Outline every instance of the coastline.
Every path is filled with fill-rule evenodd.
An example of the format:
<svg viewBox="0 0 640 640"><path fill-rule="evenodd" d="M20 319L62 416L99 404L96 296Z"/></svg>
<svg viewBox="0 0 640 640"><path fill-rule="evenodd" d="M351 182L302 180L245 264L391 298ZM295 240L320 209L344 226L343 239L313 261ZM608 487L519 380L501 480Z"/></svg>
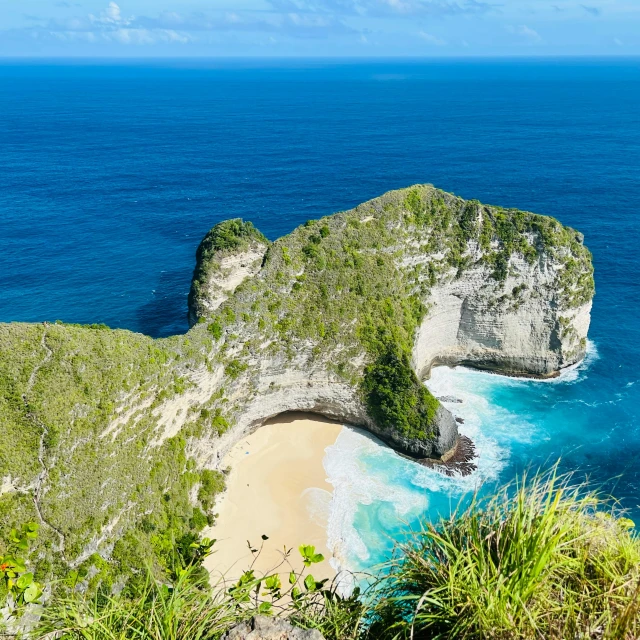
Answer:
<svg viewBox="0 0 640 640"><path fill-rule="evenodd" d="M215 539L214 552L204 563L212 582L237 580L243 572L252 567L258 575L271 572L288 573L292 568L298 571L303 567L298 548L302 544L314 546L326 559L311 569L316 579L333 579L337 572L330 566L331 553L327 546L327 527L333 488L328 482L323 463L326 448L334 444L343 427L338 423L317 415L297 412L277 416L235 445L224 458L222 468L230 467L226 489L216 504L217 518L215 524L203 532L205 536ZM283 552L285 548L292 551L286 559ZM260 552L252 553L247 542Z"/></svg>

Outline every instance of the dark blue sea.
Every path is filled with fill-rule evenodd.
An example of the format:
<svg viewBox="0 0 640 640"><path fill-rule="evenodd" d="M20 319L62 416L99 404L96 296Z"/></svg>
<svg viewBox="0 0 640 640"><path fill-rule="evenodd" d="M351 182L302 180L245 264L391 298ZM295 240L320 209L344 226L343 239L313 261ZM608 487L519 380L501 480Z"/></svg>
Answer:
<svg viewBox="0 0 640 640"><path fill-rule="evenodd" d="M0 321L101 322L158 337L186 331L187 297L197 244L207 230L222 219L239 216L252 221L272 240L307 220L350 207L390 189L426 182L468 198L552 215L583 232L594 257L597 287L587 361L554 382L517 381L462 369L437 369L427 385L465 400L456 409L480 451L479 471L465 480L447 480L431 471L415 474L415 467L345 430L324 461L335 491L329 538L344 540L343 555L354 565L366 565L385 556L402 523L437 513L479 484L506 480L523 471L556 462L612 492L640 523L640 59L576 60L518 60L495 61L257 62L166 61L141 63L0 62ZM366 473L352 474L353 464Z"/></svg>

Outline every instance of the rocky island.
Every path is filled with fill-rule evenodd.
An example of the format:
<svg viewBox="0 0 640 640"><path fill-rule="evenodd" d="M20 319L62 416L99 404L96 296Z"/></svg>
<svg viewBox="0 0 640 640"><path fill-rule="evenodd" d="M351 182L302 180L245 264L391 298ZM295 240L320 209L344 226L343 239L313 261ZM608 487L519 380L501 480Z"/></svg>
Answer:
<svg viewBox="0 0 640 640"><path fill-rule="evenodd" d="M422 384L433 366L463 364L515 376L550 377L584 357L594 286L591 258L580 233L549 217L467 201L424 184L389 193L347 211L307 223L272 243L249 223L234 219L216 225L200 243L189 301L189 333L160 340L99 325L0 324L0 525L3 533L29 520L42 524L36 558L40 573L114 584L152 558L159 567L171 566L175 541L186 550L202 528L213 521L215 496L224 486L221 458L238 440L274 416L288 411L309 411L367 429L402 454L431 465L466 463L471 445L459 436L456 420Z"/></svg>

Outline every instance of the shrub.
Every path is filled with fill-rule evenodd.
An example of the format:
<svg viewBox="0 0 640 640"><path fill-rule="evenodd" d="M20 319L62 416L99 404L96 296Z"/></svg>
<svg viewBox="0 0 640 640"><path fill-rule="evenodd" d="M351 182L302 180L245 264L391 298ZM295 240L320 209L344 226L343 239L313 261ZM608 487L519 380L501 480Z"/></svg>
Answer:
<svg viewBox="0 0 640 640"><path fill-rule="evenodd" d="M233 379L237 379L249 366L245 363L244 363L237 359L235 359L226 364L225 371L226 375Z"/></svg>

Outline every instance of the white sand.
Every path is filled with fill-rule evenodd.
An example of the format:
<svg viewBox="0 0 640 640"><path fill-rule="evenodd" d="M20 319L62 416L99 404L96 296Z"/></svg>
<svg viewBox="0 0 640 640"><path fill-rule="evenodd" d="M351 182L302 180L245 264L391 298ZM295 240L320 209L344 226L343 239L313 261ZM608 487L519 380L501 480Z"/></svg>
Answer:
<svg viewBox="0 0 640 640"><path fill-rule="evenodd" d="M216 539L215 552L205 563L214 583L222 576L227 580L234 580L250 567L255 557L248 548L247 539L255 549L263 547L253 567L258 574L269 573L282 564L284 548L292 550L289 561L280 567L279 572L288 573L291 568L289 563L297 570L303 568L298 548L301 544L314 545L325 557L325 561L310 568L316 579L333 578L335 573L329 564L330 553L327 547L327 522L332 494L322 463L326 448L334 443L342 429L341 425L311 414L291 413L274 418L235 446L224 460L222 465L231 467L231 472L227 478L227 489L216 505L217 521L204 535ZM269 539L263 543L261 537L264 533Z"/></svg>

